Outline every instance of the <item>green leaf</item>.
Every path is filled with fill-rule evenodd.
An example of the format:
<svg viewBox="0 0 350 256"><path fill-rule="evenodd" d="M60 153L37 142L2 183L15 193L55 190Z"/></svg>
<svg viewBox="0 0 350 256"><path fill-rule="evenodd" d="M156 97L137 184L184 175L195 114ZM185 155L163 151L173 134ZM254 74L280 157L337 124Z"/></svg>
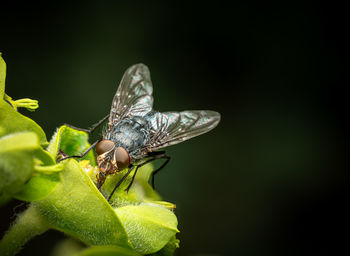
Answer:
<svg viewBox="0 0 350 256"><path fill-rule="evenodd" d="M111 199L110 202L113 207L120 207L132 204L137 205L143 202L147 196L147 188L149 187L144 187L142 182L137 179L136 178L128 193L125 190L130 183L134 174L135 168L120 185L116 190ZM101 189L103 194L107 197L111 194L115 186L123 176L127 174L128 168L119 172L115 174L107 176L106 180L104 184ZM152 169L153 167L152 165L148 166L146 165L139 169L137 174L142 173L146 169Z"/></svg>
<svg viewBox="0 0 350 256"><path fill-rule="evenodd" d="M148 164L147 164L140 169L137 174L135 178L136 182L141 185L144 195L144 200L154 200L159 201L162 199L160 195L155 191L149 183L149 180L151 175L154 170L154 167L152 163Z"/></svg>
<svg viewBox="0 0 350 256"><path fill-rule="evenodd" d="M31 132L25 132L8 135L0 138L0 194L5 193L11 195L18 193L22 189L24 185L30 178L34 170L34 165L33 152L41 148L40 147L37 136Z"/></svg>
<svg viewBox="0 0 350 256"><path fill-rule="evenodd" d="M11 196L24 201L32 201L39 200L46 197L50 193L60 181L58 173L52 173L62 170L61 166L55 165L54 161L50 155L40 147L38 138L36 134L32 132L22 132L8 135L0 138L0 194L3 194L3 198L8 198Z"/></svg>
<svg viewBox="0 0 350 256"><path fill-rule="evenodd" d="M5 87L6 71L6 64L1 55L3 54L0 51L0 99L3 99L4 95Z"/></svg>
<svg viewBox="0 0 350 256"><path fill-rule="evenodd" d="M75 160L69 159L64 162L64 171L61 172L62 181L48 197L40 201L33 203L40 211L52 228L65 232L79 239L89 245L97 245L106 244L119 245L123 247L131 247L128 241L128 237L123 226L115 213L103 196L100 193L87 175Z"/></svg>
<svg viewBox="0 0 350 256"><path fill-rule="evenodd" d="M76 130L64 125L57 129L55 134L52 138L50 144L47 149L50 154L54 157L56 157L59 150L63 151L66 154L70 156L77 155L81 155L85 150L89 148L90 145L88 141L88 136L86 132ZM83 158L80 160L89 160L91 165L95 166L96 164L93 150L89 150L91 151Z"/></svg>
<svg viewBox="0 0 350 256"><path fill-rule="evenodd" d="M135 206L131 205L114 209L122 221L133 245L134 245L136 251L142 254L148 254L156 252L163 248L176 233L179 232L177 228L177 218L173 212L161 206L154 204L143 204Z"/></svg>
<svg viewBox="0 0 350 256"><path fill-rule="evenodd" d="M129 192L124 191L130 183L134 174L135 168L117 189L113 195L110 201L113 207L120 207L132 204L136 205L146 201L149 202L159 202L160 205L164 203L172 205L172 204L160 201L161 197L148 183L149 178L154 169L154 165L150 163L143 166L138 170L137 174ZM113 175L107 176L106 180L102 188L102 193L107 196L109 196L120 179L126 174L128 170L126 169ZM93 179L95 177L90 177Z"/></svg>
<svg viewBox="0 0 350 256"><path fill-rule="evenodd" d="M40 173L36 173L32 175L34 175L19 193L15 194L14 197L20 200L27 201L35 201L40 200L44 198L52 192L60 181L60 178L58 173L52 174L53 175L48 175Z"/></svg>
<svg viewBox="0 0 350 256"><path fill-rule="evenodd" d="M175 236L173 237L172 237L170 241L159 251L155 253L147 255L148 256L172 256L177 248L179 248L179 241Z"/></svg>
<svg viewBox="0 0 350 256"><path fill-rule="evenodd" d="M0 137L4 136L4 135L18 132L22 132L26 131L33 132L37 135L42 146L47 146L47 141L46 136L44 132L41 127L29 118L24 116L18 112L8 103L1 98L0 99Z"/></svg>
<svg viewBox="0 0 350 256"><path fill-rule="evenodd" d="M65 169L60 173L62 181L50 195L44 199L33 203L51 226L53 228L67 233L89 245L117 245L127 248L132 248L127 234L122 224L113 209L95 186L90 178L78 162L74 159L69 159L61 162ZM58 131L53 138L48 148L51 155L55 156L59 148L70 154L77 154L77 152L89 145L87 141L87 135L82 132L63 126Z"/></svg>
<svg viewBox="0 0 350 256"><path fill-rule="evenodd" d="M137 190L128 194L122 190L117 192L117 196L126 204L136 204L113 209L102 195L97 189L92 181L79 163L73 159L63 160L64 170L62 173L62 182L49 197L35 203L52 227L74 236L89 245L117 245L132 248L132 244L138 253L152 253L161 250L177 232L177 219L173 212L163 207L156 204L142 204L136 199L132 200ZM83 132L64 126L57 131L48 148L50 154L55 155L59 149L74 155L89 146L87 139ZM114 183L115 179L119 179L123 176L120 173L110 176L111 187ZM129 182L125 182L121 187L125 188ZM72 145L73 138L78 145Z"/></svg>
<svg viewBox="0 0 350 256"><path fill-rule="evenodd" d="M122 256L141 256L141 255L132 250L131 250L116 246L95 246L91 247L78 254L77 256L117 256L115 255Z"/></svg>

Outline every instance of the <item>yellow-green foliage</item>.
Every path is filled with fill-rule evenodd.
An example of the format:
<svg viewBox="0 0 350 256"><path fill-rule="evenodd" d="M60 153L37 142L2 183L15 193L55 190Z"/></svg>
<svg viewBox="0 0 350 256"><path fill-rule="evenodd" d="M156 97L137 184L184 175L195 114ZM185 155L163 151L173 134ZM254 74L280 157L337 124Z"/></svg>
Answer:
<svg viewBox="0 0 350 256"><path fill-rule="evenodd" d="M0 243L0 255L13 255L31 238L50 229L56 229L78 239L91 248L82 251L80 255L149 255L153 254L166 256L172 255L179 242L174 237L177 232L177 219L173 211L175 206L170 203L160 201L161 197L148 185L148 180L153 170L152 165L147 165L141 168L129 193L124 191L130 181L133 172L118 189L111 199L111 204L105 199L118 181L123 176L123 172L108 177L101 191L96 188L96 163L93 151L89 152L82 160L70 159L57 163L56 158L60 151L70 155L78 155L90 146L87 133L64 126L58 128L49 144L41 127L33 121L17 112L16 107L27 107L32 110L36 108L38 102L28 99L16 102L5 94L5 63L0 55L0 204L14 198L30 202L28 209L20 215Z"/></svg>

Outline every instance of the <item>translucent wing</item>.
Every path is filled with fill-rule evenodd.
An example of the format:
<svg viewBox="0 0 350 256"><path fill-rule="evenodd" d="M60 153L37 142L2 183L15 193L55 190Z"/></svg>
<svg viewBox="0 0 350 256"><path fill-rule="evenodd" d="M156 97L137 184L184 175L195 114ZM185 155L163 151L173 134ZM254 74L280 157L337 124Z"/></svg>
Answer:
<svg viewBox="0 0 350 256"><path fill-rule="evenodd" d="M127 69L123 76L117 91L113 99L109 119L109 124L112 125L116 123L121 119L127 116L143 116L152 110L153 103L153 99L152 94L153 89L150 77L150 73L148 67L143 64L136 64Z"/></svg>
<svg viewBox="0 0 350 256"><path fill-rule="evenodd" d="M156 112L150 119L153 133L149 143L149 148L153 150L157 150L168 146L176 144L202 134L207 132L216 127L220 120L220 114L217 112L206 110L200 110L198 111L168 112L162 113Z"/></svg>

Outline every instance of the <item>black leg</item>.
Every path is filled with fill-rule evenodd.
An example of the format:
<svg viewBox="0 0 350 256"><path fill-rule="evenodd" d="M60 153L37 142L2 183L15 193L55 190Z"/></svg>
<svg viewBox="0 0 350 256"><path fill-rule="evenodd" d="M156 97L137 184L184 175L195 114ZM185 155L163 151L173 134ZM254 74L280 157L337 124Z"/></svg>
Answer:
<svg viewBox="0 0 350 256"><path fill-rule="evenodd" d="M138 169L139 168L146 164L151 162L159 158L155 158L156 156L156 154L153 158L148 160L144 162L139 165L137 165L131 181L128 186L125 190L127 193L130 189L132 184L133 184L134 180L135 177Z"/></svg>
<svg viewBox="0 0 350 256"><path fill-rule="evenodd" d="M64 160L71 158L83 158L92 148L96 146L96 144L101 140L98 140L92 144L88 149L84 151L81 155L67 156L61 159L58 159L57 162L58 163Z"/></svg>
<svg viewBox="0 0 350 256"><path fill-rule="evenodd" d="M148 155L152 157L152 158L144 162L137 166L134 174L130 183L126 189L127 190L124 190L128 192L132 185L138 169L139 168L146 164L158 159L166 159L166 161L156 170L152 173L152 185L153 189L155 188L154 185L154 175L159 172L162 168L164 168L169 161L170 161L170 157L165 154L165 151L159 151L157 152L151 152Z"/></svg>
<svg viewBox="0 0 350 256"><path fill-rule="evenodd" d="M133 184L135 176L136 176L137 170L138 170L140 166L136 166L136 168L134 174L133 173L132 179L128 186L125 190L127 192L127 194L130 189L132 184Z"/></svg>
<svg viewBox="0 0 350 256"><path fill-rule="evenodd" d="M154 176L166 166L170 160L170 157L166 155L162 156L161 158L157 158L159 159L163 158L167 160L158 168L158 169L153 172L152 173L152 188L155 189L154 178Z"/></svg>
<svg viewBox="0 0 350 256"><path fill-rule="evenodd" d="M97 128L105 121L108 119L109 115L106 116L97 123L92 125L91 128L87 129L75 127L75 126L68 124L63 124L69 127L77 130L82 131L89 133L91 133Z"/></svg>
<svg viewBox="0 0 350 256"><path fill-rule="evenodd" d="M158 159L166 159L166 161L156 170L152 173L152 186L154 189L154 175L157 173L170 161L170 157L165 154L165 151L160 151L156 152L151 152L148 154L151 158L144 162L139 165L137 165L131 181L127 188L124 190L128 192L132 185L134 181L134 179L139 168L146 164ZM112 192L108 198L108 202L109 201L115 191L121 184L130 173L134 166L131 166L128 171L126 175L118 182Z"/></svg>
<svg viewBox="0 0 350 256"><path fill-rule="evenodd" d="M97 175L97 187L100 191L100 189L104 183L106 178L106 176L99 168L99 175Z"/></svg>
<svg viewBox="0 0 350 256"><path fill-rule="evenodd" d="M115 191L126 178L130 173L134 167L132 164L129 168L128 172L122 177L116 185L111 193L108 198L107 201L111 201L110 200Z"/></svg>

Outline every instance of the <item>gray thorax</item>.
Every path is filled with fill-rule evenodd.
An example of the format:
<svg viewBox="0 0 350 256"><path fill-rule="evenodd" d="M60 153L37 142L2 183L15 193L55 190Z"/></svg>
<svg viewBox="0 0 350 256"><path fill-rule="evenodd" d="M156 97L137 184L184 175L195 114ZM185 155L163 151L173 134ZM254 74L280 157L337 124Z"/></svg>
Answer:
<svg viewBox="0 0 350 256"><path fill-rule="evenodd" d="M122 147L126 149L129 153L132 159L133 151L138 151L137 149L143 148L146 144L148 140L148 135L150 130L150 126L148 120L144 117L135 116L128 119L124 119L119 122L109 131L105 134L104 139L108 139L113 141L116 147Z"/></svg>

